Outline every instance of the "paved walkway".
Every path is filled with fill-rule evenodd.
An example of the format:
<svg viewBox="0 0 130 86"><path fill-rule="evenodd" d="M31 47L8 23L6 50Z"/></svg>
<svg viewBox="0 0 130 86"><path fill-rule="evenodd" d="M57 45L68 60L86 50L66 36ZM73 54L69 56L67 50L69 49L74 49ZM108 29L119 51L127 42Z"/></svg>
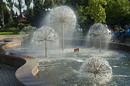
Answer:
<svg viewBox="0 0 130 86"><path fill-rule="evenodd" d="M22 35L0 35L0 40L3 40L5 38L19 38L24 36Z"/></svg>
<svg viewBox="0 0 130 86"><path fill-rule="evenodd" d="M0 63L0 86L20 86L18 85L19 83L20 82L16 79L15 74L16 70L18 69L11 66ZM3 44L3 41L2 40L6 38L21 38L21 35L0 35L0 49L2 44Z"/></svg>
<svg viewBox="0 0 130 86"><path fill-rule="evenodd" d="M8 65L2 64L0 62L0 86L20 86L18 85L19 83L17 79L16 80L15 74L16 68L12 67Z"/></svg>

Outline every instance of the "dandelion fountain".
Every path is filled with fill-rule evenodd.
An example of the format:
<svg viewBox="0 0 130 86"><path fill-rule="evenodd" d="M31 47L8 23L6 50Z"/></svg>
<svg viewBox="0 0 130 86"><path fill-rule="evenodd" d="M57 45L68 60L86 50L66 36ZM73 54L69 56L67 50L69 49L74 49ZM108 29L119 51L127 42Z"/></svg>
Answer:
<svg viewBox="0 0 130 86"><path fill-rule="evenodd" d="M108 47L109 41L110 43L111 35L110 30L104 25L100 23L96 23L92 26L91 27L86 38L87 38L87 43L88 45L87 46L95 47L99 47L99 50L101 53L102 47L106 47L104 48Z"/></svg>
<svg viewBox="0 0 130 86"><path fill-rule="evenodd" d="M28 26L26 27L25 27L20 31L20 35L25 35L34 34L32 33L38 29L36 27Z"/></svg>
<svg viewBox="0 0 130 86"><path fill-rule="evenodd" d="M94 84L95 83L100 85L110 81L112 78L112 69L107 60L104 59L100 57L92 57L88 59L83 63L83 64L80 69L81 70L79 70L82 76L87 78L89 82L92 82Z"/></svg>
<svg viewBox="0 0 130 86"><path fill-rule="evenodd" d="M53 8L51 12L48 14L47 25L48 26L53 27L55 31L59 34L60 37L61 35L61 40L60 38L61 42L62 49L64 52L64 41L68 39L69 37L69 40L72 40L73 35L76 24L77 23L76 16L72 9L71 9L67 6L58 6L60 7Z"/></svg>
<svg viewBox="0 0 130 86"><path fill-rule="evenodd" d="M48 44L50 45L48 46L55 45L55 48L57 44L58 45L59 44L58 35L54 30L54 29L51 28L46 26L44 26L38 29L38 30L34 32L32 40L32 43L36 43L34 44L39 45L35 47L39 47L38 46L40 47L43 46L44 43L44 47L45 49L44 48L45 53L45 57L47 57L47 54ZM53 42L55 44L52 44ZM40 50L40 51L44 51L42 50ZM50 43L51 41L52 43ZM39 52L39 48L38 50Z"/></svg>
<svg viewBox="0 0 130 86"><path fill-rule="evenodd" d="M50 85L55 86L128 86L130 81L130 65L129 61L130 61L128 53L122 51L110 50L103 49L103 43L108 43L108 42L111 36L108 32L108 28L104 27L104 25L100 23L94 24L90 29L88 33L86 43L89 44L97 43L99 45L94 45L94 47L90 48L89 45L84 46L84 48L79 46L78 46L80 50L79 52L75 52L73 51L74 47L78 47L76 46L67 48L64 50L64 46L66 45L65 41L70 38L73 37L75 30L74 30L76 23L76 17L72 9L67 6L60 6L55 8L48 14L47 19L47 26L44 26L36 30L33 34L31 44L26 49L22 51L14 50L10 50L10 52L14 51L12 52L18 53L24 55L31 56L35 58L39 59L39 71L37 75L36 74L37 78ZM59 40L62 45L62 49L63 50L62 52L59 46L58 47ZM106 48L107 44L106 44L104 45Z"/></svg>
<svg viewBox="0 0 130 86"><path fill-rule="evenodd" d="M24 41L22 43L22 47L27 47L31 44L32 36L32 35L38 28L30 26L26 26L28 27L25 27L21 30L19 34L23 36L24 37L22 37Z"/></svg>

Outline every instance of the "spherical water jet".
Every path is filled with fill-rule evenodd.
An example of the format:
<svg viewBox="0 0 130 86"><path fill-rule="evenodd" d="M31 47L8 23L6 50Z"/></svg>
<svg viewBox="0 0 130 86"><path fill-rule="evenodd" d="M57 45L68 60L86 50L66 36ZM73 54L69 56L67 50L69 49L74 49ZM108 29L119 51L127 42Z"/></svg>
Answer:
<svg viewBox="0 0 130 86"><path fill-rule="evenodd" d="M26 27L25 27L20 31L20 35L27 35L32 34L38 29L36 27L28 26Z"/></svg>
<svg viewBox="0 0 130 86"><path fill-rule="evenodd" d="M83 36L82 29L79 24L76 24L76 28L73 35L73 45L75 46L76 44L76 47L82 44L82 42Z"/></svg>
<svg viewBox="0 0 130 86"><path fill-rule="evenodd" d="M71 38L73 34L74 28L75 30L76 23L77 19L76 21L76 16L72 9L67 6L58 6L60 7L53 8L51 12L49 13L48 17L48 21L47 26L49 26L54 28L56 32L59 32L57 33L61 36L62 50L64 50L64 39L65 41L64 37L68 36L66 37ZM67 33L66 35L64 34Z"/></svg>
<svg viewBox="0 0 130 86"><path fill-rule="evenodd" d="M38 45L39 46L44 46L45 50L45 57L47 57L47 54L48 44L52 43L54 43L48 46L54 45L52 46L54 46L58 45L59 41L59 37L58 34L54 31L55 30L47 26L44 26L40 28L34 32L32 40L32 44L33 43L37 44L34 46Z"/></svg>
<svg viewBox="0 0 130 86"><path fill-rule="evenodd" d="M81 76L88 78L89 81L90 79L90 82L101 85L101 84L105 84L105 83L110 81L112 78L112 69L107 60L104 59L100 57L92 57L88 59L82 64L82 65L80 69Z"/></svg>
<svg viewBox="0 0 130 86"><path fill-rule="evenodd" d="M98 46L100 51L100 53L103 46L106 48L107 47L109 42L110 42L111 36L110 30L104 25L101 23L96 23L92 26L91 27L87 35L87 44L88 46L97 47Z"/></svg>

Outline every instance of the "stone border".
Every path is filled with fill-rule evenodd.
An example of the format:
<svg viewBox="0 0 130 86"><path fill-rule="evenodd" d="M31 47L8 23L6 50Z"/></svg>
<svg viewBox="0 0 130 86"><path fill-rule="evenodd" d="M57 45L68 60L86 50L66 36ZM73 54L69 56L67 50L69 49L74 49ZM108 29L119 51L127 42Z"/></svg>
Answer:
<svg viewBox="0 0 130 86"><path fill-rule="evenodd" d="M46 83L36 78L35 76L38 72L38 67L39 63L38 60L32 57L19 55L14 53L9 53L9 55L5 55L1 54L0 56L3 57L1 61L8 63L10 65L17 66L18 69L16 70L15 75L18 80L19 80L20 84L20 86L52 86L50 85L49 85ZM17 46L17 42L16 45L14 41L13 45L10 41L9 43L3 45L2 48L5 52L6 50L10 49L15 48L19 45L19 42Z"/></svg>
<svg viewBox="0 0 130 86"><path fill-rule="evenodd" d="M26 56L17 55L15 54L5 55L1 54L0 56L0 60L2 63L10 65L15 67L18 68L15 74L17 79L19 80L20 84L20 86L51 86L49 85L48 84L43 82L43 81L38 80L35 76L38 72L38 67L37 69L38 65L38 61L34 58Z"/></svg>
<svg viewBox="0 0 130 86"><path fill-rule="evenodd" d="M45 83L42 81L36 78L35 76L38 72L38 67L37 69L39 62L38 64L38 60L32 57L19 55L15 54L11 54L9 55L8 56L8 57L17 59L14 61L16 62L15 65L20 65L18 64L20 63L16 61L19 59L21 59L21 62L24 64L19 64L21 65L17 70L15 74L17 79L21 82L20 86L51 86L49 85L46 83Z"/></svg>
<svg viewBox="0 0 130 86"><path fill-rule="evenodd" d="M109 45L109 49L112 49L124 51L130 53L130 44L126 44L120 43L111 42Z"/></svg>

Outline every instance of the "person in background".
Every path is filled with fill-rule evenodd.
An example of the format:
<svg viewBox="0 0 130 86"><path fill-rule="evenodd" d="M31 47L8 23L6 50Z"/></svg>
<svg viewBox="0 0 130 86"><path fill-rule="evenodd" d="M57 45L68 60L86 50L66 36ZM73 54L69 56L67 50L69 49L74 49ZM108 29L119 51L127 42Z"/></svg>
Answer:
<svg viewBox="0 0 130 86"><path fill-rule="evenodd" d="M120 26L119 25L119 30L120 34L121 34L125 33L125 30Z"/></svg>
<svg viewBox="0 0 130 86"><path fill-rule="evenodd" d="M120 42L123 43L126 41L126 37L130 37L130 29L128 25L125 25L125 31L122 35L121 33L120 40Z"/></svg>
<svg viewBox="0 0 130 86"><path fill-rule="evenodd" d="M120 35L121 35L119 31L121 29L117 26L116 25L112 32L112 37L111 41L115 42L113 41L118 40L119 40Z"/></svg>

